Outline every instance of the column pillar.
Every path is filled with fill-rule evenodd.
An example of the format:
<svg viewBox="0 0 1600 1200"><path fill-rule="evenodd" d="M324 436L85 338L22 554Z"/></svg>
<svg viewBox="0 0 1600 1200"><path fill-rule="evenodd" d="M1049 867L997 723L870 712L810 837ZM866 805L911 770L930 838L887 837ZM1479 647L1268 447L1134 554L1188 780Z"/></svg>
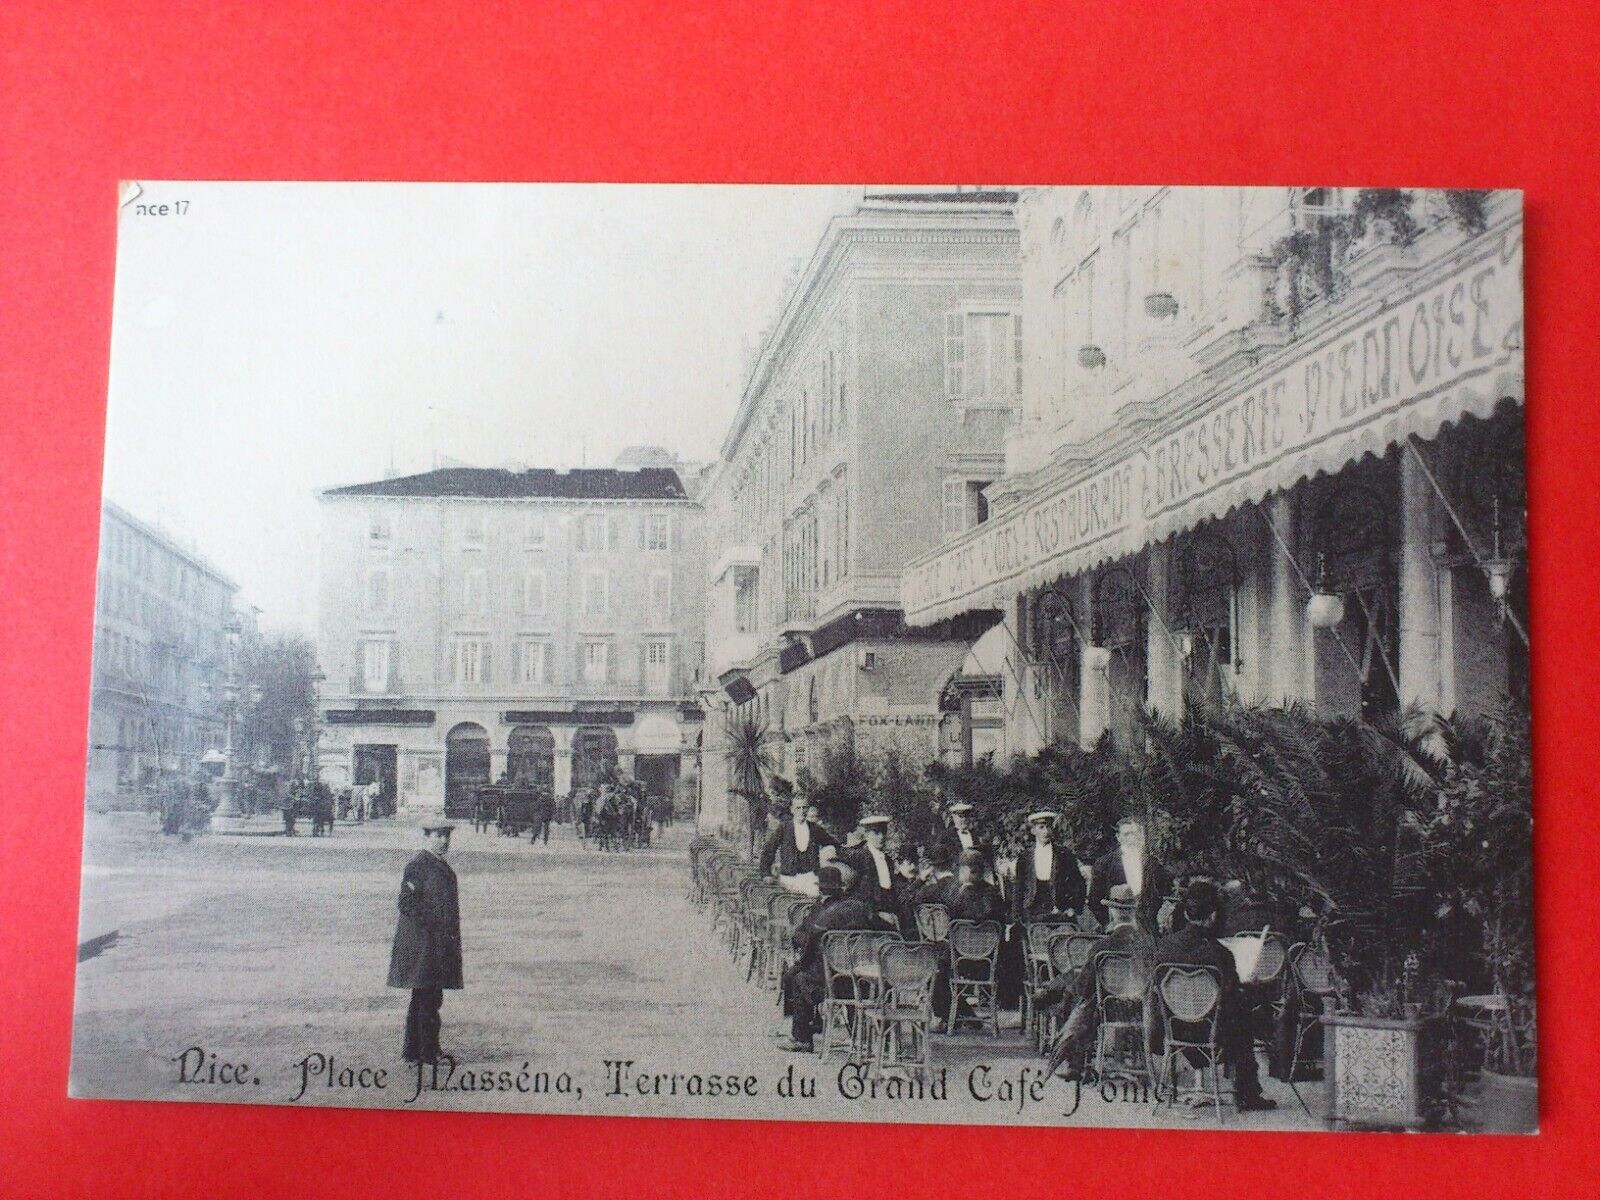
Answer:
<svg viewBox="0 0 1600 1200"><path fill-rule="evenodd" d="M1400 455L1401 493L1399 576L1399 639L1397 667L1401 707L1414 704L1429 712L1440 712L1442 700L1440 587L1438 569L1433 560L1432 549L1436 498L1420 464L1408 446Z"/></svg>
<svg viewBox="0 0 1600 1200"><path fill-rule="evenodd" d="M555 726L551 729L554 744L553 755L553 790L557 796L566 796L572 790L572 739L573 731L570 727Z"/></svg>
<svg viewBox="0 0 1600 1200"><path fill-rule="evenodd" d="M1148 566L1146 588L1153 611L1147 624L1147 656L1149 676L1149 707L1169 720L1181 721L1184 711L1184 663L1178 647L1173 644L1173 620L1169 605L1172 544L1170 540L1149 547L1146 556Z"/></svg>
<svg viewBox="0 0 1600 1200"><path fill-rule="evenodd" d="M1259 655L1266 663L1267 694L1273 701L1285 704L1296 699L1315 699L1309 686L1307 620L1305 605L1307 594L1293 563L1284 548L1298 548L1298 533L1294 502L1288 494L1278 493L1265 502L1264 512L1277 536L1267 535L1270 555L1267 600L1266 642Z"/></svg>

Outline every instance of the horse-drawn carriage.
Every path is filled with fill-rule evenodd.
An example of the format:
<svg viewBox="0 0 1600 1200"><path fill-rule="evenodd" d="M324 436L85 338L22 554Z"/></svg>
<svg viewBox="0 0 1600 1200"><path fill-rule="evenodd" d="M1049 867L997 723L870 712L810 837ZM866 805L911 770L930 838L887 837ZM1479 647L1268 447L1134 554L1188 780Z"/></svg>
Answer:
<svg viewBox="0 0 1600 1200"><path fill-rule="evenodd" d="M524 831L531 832L530 844L538 835L548 817L544 798L535 790L510 787L484 785L475 790L472 819L474 829L484 833L492 823L500 836L520 837Z"/></svg>

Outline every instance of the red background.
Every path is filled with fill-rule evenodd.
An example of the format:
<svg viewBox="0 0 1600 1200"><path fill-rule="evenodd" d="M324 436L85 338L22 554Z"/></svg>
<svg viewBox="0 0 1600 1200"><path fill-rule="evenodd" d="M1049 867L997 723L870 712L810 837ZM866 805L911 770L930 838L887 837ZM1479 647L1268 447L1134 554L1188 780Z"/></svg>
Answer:
<svg viewBox="0 0 1600 1200"><path fill-rule="evenodd" d="M1096 1189L1189 1196L1289 1189L1330 1196L1568 1193L1596 1142L1590 1101L1596 1055L1593 895L1596 637L1593 449L1600 410L1593 323L1600 208L1593 192L1598 27L1590 5L1454 3L977 3L611 5L411 0L402 4L11 3L0 9L0 748L0 1195L485 1193L730 1195ZM92 603L119 178L1383 184L1527 189L1528 427L1532 505L1544 1127L1537 1139L1003 1130L345 1112L66 1100Z"/></svg>

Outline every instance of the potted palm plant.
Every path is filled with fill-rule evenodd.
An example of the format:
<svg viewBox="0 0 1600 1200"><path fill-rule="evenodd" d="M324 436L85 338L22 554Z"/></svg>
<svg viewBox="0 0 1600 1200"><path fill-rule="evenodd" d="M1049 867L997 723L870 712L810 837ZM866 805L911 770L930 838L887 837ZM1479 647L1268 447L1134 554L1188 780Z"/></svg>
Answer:
<svg viewBox="0 0 1600 1200"><path fill-rule="evenodd" d="M743 799L743 820L748 851L753 856L762 833L767 807L766 784L774 772L764 726L752 718L746 717L735 722L729 730L731 791L734 795Z"/></svg>

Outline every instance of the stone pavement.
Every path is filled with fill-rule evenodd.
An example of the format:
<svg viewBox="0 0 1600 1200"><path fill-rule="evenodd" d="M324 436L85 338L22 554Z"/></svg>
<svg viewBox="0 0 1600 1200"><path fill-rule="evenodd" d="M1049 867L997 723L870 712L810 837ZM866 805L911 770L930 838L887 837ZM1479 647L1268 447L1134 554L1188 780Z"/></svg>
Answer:
<svg viewBox="0 0 1600 1200"><path fill-rule="evenodd" d="M188 843L162 838L151 823L89 815L84 890L97 911L114 911L120 937L79 966L71 1091L81 1097L494 1111L1193 1128L1216 1124L1209 1109L1187 1117L1123 1095L1110 1099L1039 1078L1040 1061L1014 1030L936 1039L937 1095L857 1097L858 1079L848 1067L779 1051L771 1035L785 1027L772 994L746 981L686 895L688 827L680 825L657 848L602 855L559 828L547 847L459 827L450 856L461 885L466 989L445 994L443 1042L459 1065L421 1079L398 1056L408 993L384 987L400 873L421 839L408 825L386 821L339 827L331 839L205 836ZM1315 1128L1284 1085L1268 1081L1278 1112L1225 1116L1230 1128ZM1319 1087L1299 1088L1316 1112Z"/></svg>

